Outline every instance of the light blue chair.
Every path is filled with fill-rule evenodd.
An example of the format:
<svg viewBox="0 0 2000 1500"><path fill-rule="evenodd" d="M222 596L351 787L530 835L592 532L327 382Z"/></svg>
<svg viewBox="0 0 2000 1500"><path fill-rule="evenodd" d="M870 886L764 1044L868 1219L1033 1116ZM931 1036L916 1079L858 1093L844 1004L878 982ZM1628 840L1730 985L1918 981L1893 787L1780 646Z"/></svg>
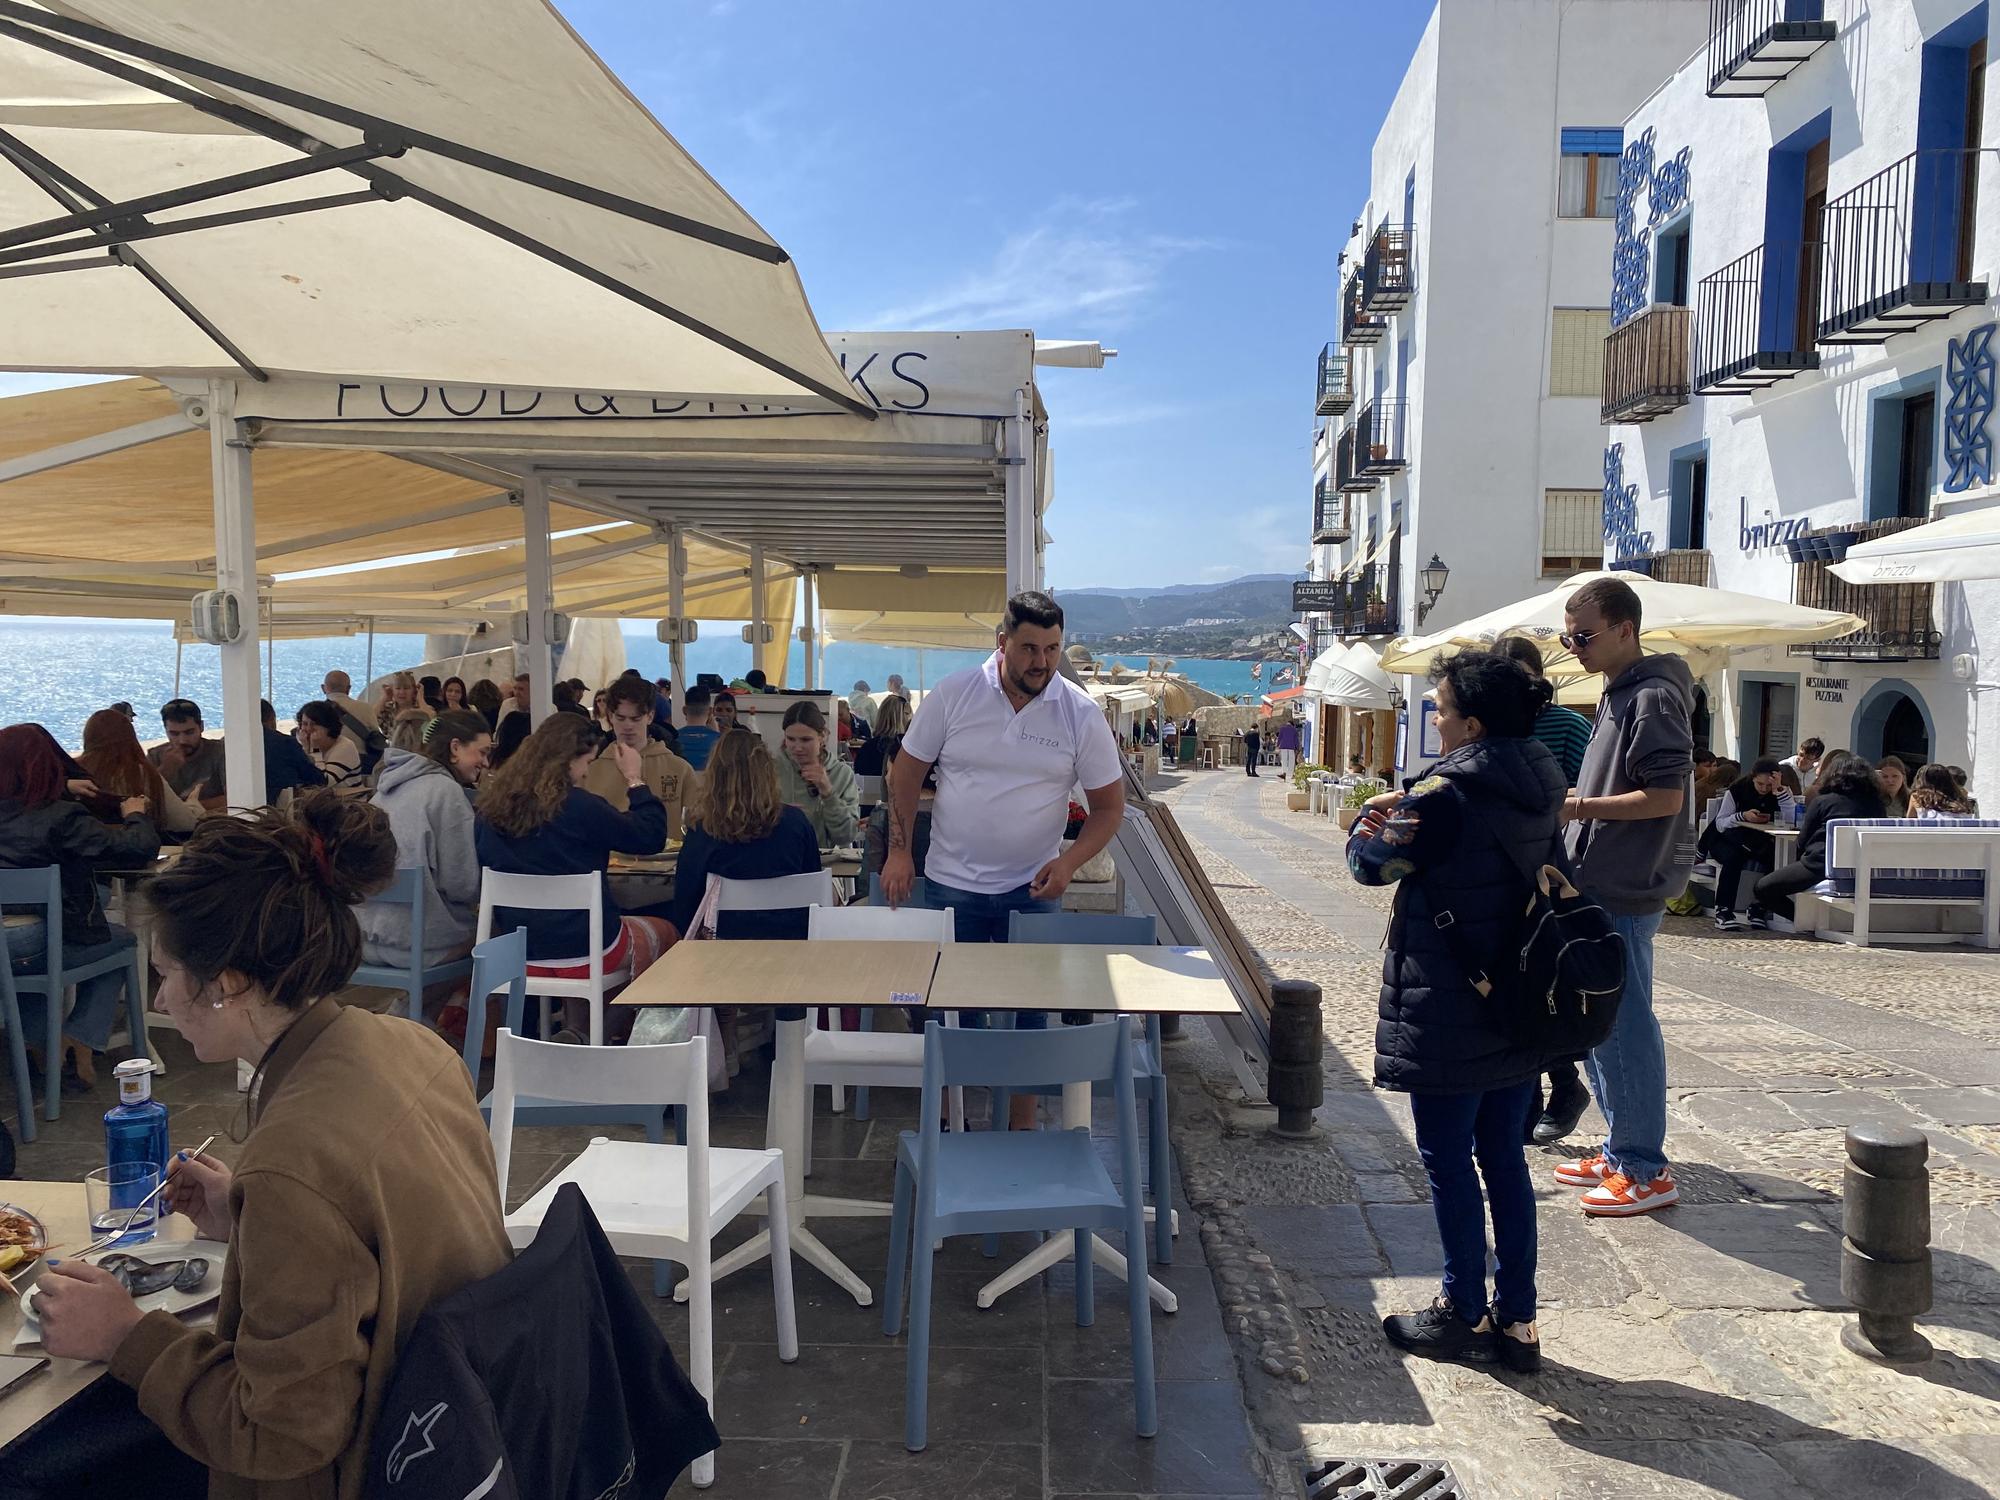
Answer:
<svg viewBox="0 0 2000 1500"><path fill-rule="evenodd" d="M83 980L122 970L132 1047L137 1055L146 1055L145 1012L137 943L127 934L125 941L110 952L69 967L63 964L63 920L60 866L53 865L35 869L0 869L0 905L41 907L47 935L47 950L39 973L12 973L11 961L8 966L17 1004L21 994L39 994L45 998L47 1015L45 1057L46 1089L43 1117L54 1122L60 1115L63 1001L68 991Z"/></svg>
<svg viewBox="0 0 2000 1500"><path fill-rule="evenodd" d="M405 967L363 964L352 977L351 984L402 990L407 995L406 1016L413 1021L423 1021L423 993L431 985L465 977L472 972L472 962L468 957L428 967L423 964L427 916L427 907L422 868L401 866L390 884L371 898L368 904L401 905L410 908L410 963Z"/></svg>
<svg viewBox="0 0 2000 1500"><path fill-rule="evenodd" d="M883 1327L891 1337L900 1329L906 1263L912 1260L906 1394L906 1447L914 1453L926 1447L928 1362L935 1245L944 1236L1070 1230L1075 1236L1076 1322L1085 1328L1094 1321L1091 1231L1121 1230L1130 1272L1127 1283L1137 1434L1152 1438L1158 1427L1147 1276L1143 1274L1144 1208L1140 1180L1129 1017L1118 1017L1100 1024L1035 1031L949 1030L934 1020L926 1025L921 1130L899 1135ZM1023 1087L1049 1083L1110 1083L1115 1098L1123 1189L1114 1184L1087 1130L943 1132L939 1120L945 1089L964 1086Z"/></svg>
<svg viewBox="0 0 2000 1500"><path fill-rule="evenodd" d="M1147 1015L1143 1039L1134 1042L1133 1053L1135 1093L1147 1102L1148 1184L1155 1214L1153 1252L1156 1263L1171 1264L1173 1233L1173 1176L1160 1016ZM1121 916L1066 912L1042 914L1016 912L1010 915L1009 938L1010 942L1081 944L1124 947L1150 947L1156 944L1156 922L1151 914ZM994 1119L1005 1119L1008 1101L1003 1096L995 1100ZM1058 1092L1044 1088L1037 1093Z"/></svg>
<svg viewBox="0 0 2000 1500"><path fill-rule="evenodd" d="M19 1122L23 1143L32 1143L36 1138L32 1092L23 1026L7 943L5 922L0 922L0 1024L7 1032L13 1081L17 1092Z"/></svg>
<svg viewBox="0 0 2000 1500"><path fill-rule="evenodd" d="M504 1028L521 1037L527 997L527 928L520 927L475 945L468 961L472 978L467 1007L467 1028L461 1056L478 1094L488 996L506 990ZM586 1124L626 1125L644 1130L649 1143L666 1144L666 1110L651 1105L574 1103L524 1097L516 1099L512 1119L516 1126L556 1126ZM672 1294L671 1263L655 1261L655 1292L663 1298ZM684 1143L685 1108L673 1107L673 1145ZM478 1100L478 1109L490 1124L494 1096L490 1093Z"/></svg>

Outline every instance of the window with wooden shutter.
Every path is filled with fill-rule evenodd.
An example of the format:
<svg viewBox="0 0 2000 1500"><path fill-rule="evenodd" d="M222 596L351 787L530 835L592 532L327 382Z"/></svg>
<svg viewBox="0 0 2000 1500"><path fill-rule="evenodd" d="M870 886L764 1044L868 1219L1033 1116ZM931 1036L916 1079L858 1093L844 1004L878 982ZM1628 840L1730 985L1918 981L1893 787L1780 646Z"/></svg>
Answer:
<svg viewBox="0 0 2000 1500"><path fill-rule="evenodd" d="M1603 550L1602 491L1553 489L1545 491L1542 531L1542 575L1559 577L1602 566Z"/></svg>
<svg viewBox="0 0 2000 1500"><path fill-rule="evenodd" d="M1583 397L1602 401L1603 347L1609 331L1609 308L1558 308L1553 312L1549 395Z"/></svg>

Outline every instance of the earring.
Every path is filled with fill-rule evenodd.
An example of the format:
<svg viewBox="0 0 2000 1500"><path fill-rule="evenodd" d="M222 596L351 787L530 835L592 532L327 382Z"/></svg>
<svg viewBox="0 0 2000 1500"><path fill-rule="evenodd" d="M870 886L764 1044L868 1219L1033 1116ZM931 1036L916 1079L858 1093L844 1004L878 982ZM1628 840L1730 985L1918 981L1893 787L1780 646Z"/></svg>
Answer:
<svg viewBox="0 0 2000 1500"><path fill-rule="evenodd" d="M212 1009L219 1010L225 1008L226 1000L217 1000L210 1003Z"/></svg>

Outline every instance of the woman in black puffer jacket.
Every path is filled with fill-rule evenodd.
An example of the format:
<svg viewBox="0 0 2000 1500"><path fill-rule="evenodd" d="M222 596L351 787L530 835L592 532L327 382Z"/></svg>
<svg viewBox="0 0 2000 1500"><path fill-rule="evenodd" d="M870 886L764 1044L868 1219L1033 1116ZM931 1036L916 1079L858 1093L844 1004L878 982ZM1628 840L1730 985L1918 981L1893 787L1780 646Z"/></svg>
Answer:
<svg viewBox="0 0 2000 1500"><path fill-rule="evenodd" d="M1386 794L1357 822L1346 851L1351 872L1364 885L1400 882L1385 961L1376 1038L1376 1084L1410 1094L1418 1148L1428 1175L1446 1263L1442 1293L1427 1310L1385 1319L1384 1335L1403 1349L1437 1358L1503 1362L1520 1371L1540 1366L1535 1327L1536 1210L1522 1142L1547 1058L1511 1042L1432 919L1443 908L1454 918L1457 950L1499 961L1517 947L1531 873L1545 861L1562 863L1558 833L1566 780L1548 748L1531 737L1534 718L1550 690L1505 656L1473 651L1439 661L1431 668L1444 756L1407 794ZM1486 1300L1486 1202L1490 1201L1496 1257L1493 1302Z"/></svg>

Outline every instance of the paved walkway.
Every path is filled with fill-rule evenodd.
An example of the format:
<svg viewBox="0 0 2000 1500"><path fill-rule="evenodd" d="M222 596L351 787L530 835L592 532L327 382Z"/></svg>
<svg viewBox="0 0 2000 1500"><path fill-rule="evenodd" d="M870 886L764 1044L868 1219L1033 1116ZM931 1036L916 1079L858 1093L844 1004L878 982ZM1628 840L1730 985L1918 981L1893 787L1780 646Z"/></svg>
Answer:
<svg viewBox="0 0 2000 1500"><path fill-rule="evenodd" d="M1238 922L1279 975L1315 980L1324 990L1327 1095L1321 1144L1286 1148L1262 1135L1269 1113L1238 1108L1218 1055L1199 1041L1185 1049L1175 1131L1190 1195L1205 1219L1259 1437L1274 1470L1294 1475L1332 1459L1397 1455L1448 1460L1477 1500L1655 1497L1989 1496L2000 1484L2000 956L1956 949L1865 950L1766 935L1716 935L1694 920L1670 919L1658 942L1658 1002L1669 1045L1672 1151L1683 1188L1682 1206L1643 1221L1587 1221L1545 1172L1561 1154L1581 1154L1596 1113L1572 1142L1538 1153L1545 1373L1528 1379L1401 1359L1380 1340L1378 1316L1428 1300L1441 1258L1404 1100L1370 1088L1371 1043L1389 893L1352 884L1334 825L1285 811L1278 781L1209 772L1160 783ZM1907 1373L1869 1366L1840 1351L1839 1207L1846 1124L1874 1119L1917 1125L1931 1138L1936 1308L1922 1323L1939 1358Z"/></svg>

